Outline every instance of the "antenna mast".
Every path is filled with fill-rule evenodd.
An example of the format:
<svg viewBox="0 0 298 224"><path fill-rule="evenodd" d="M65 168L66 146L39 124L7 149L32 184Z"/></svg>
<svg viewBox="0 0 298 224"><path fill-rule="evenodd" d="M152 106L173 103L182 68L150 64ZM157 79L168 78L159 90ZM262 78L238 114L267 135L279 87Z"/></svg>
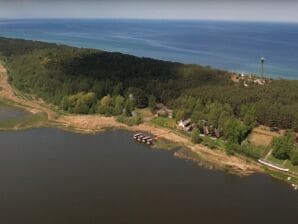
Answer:
<svg viewBox="0 0 298 224"><path fill-rule="evenodd" d="M264 66L265 58L263 57L261 57L260 61L261 59L261 77L264 78Z"/></svg>

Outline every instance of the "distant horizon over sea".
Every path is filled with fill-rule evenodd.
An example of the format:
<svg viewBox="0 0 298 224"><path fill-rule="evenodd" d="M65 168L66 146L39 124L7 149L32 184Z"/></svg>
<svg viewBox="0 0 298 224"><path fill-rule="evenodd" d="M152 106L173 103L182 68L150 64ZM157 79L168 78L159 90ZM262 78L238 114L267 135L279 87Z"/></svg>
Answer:
<svg viewBox="0 0 298 224"><path fill-rule="evenodd" d="M235 72L260 75L260 58L265 57L264 75L275 78L280 77L290 79L298 79L298 23L259 22L196 20L153 20L113 19L0 19L0 36L43 41L69 45L77 47L94 48L107 51L124 53L142 57L147 57L190 64L197 64Z"/></svg>

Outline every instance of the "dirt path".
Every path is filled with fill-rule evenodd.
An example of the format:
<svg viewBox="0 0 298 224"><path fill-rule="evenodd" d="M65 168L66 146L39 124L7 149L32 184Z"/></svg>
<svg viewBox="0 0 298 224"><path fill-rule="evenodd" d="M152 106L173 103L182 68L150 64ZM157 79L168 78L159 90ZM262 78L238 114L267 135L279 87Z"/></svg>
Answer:
<svg viewBox="0 0 298 224"><path fill-rule="evenodd" d="M50 120L61 126L71 128L83 132L93 132L103 130L107 128L120 128L132 131L137 131L148 132L156 136L185 146L194 152L200 157L217 165L220 167L229 168L242 174L249 174L254 172L261 171L260 166L246 161L238 157L232 156L227 156L224 152L217 150L211 150L204 146L200 145L195 145L187 138L179 135L170 130L152 125L149 121L145 121L145 123L137 126L131 127L116 121L115 117L105 117L98 115L66 115L64 116L60 115L54 111L43 102L30 100L17 94L16 93L9 83L6 70L0 63L0 97L6 99L13 101L20 105L21 105L33 113L43 112L47 113L49 121Z"/></svg>
<svg viewBox="0 0 298 224"><path fill-rule="evenodd" d="M12 88L8 81L8 77L7 72L4 66L0 63L0 96L1 98L10 100L18 104L19 104L29 110L30 112L35 113L44 112L48 114L48 116L49 120L53 120L57 118L57 113L56 113L45 105L42 101L38 102L31 101L23 97L17 95L16 91Z"/></svg>
<svg viewBox="0 0 298 224"><path fill-rule="evenodd" d="M273 151L273 149L271 149L267 154L264 159L267 160L272 153Z"/></svg>

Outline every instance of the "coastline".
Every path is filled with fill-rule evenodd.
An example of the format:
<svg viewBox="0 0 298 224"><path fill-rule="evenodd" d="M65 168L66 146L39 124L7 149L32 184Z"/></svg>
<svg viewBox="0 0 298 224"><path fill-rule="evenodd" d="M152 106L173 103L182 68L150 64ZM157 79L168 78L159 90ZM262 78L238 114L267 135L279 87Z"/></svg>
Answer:
<svg viewBox="0 0 298 224"><path fill-rule="evenodd" d="M297 58L297 50L290 53L284 50L287 46L281 45L288 43L293 47L292 38L284 38L288 36L295 37L296 32L287 32L282 35L273 35L279 32L280 28L288 27L296 31L297 23L269 21L237 21L203 20L190 20L129 19L66 19L60 18L51 19L51 30L47 27L49 20L40 18L32 19L17 19L13 21L5 21L8 23L2 25L1 35L4 37L40 41L63 44L81 48L90 48L102 50L109 52L116 52L129 53L135 56L142 57L146 57L180 63L202 65L238 73L259 74L260 70L258 58L263 55L271 61L265 66L266 75L278 80L279 78L297 80L297 66L283 59L293 58ZM163 33L162 38L143 31L147 29L140 29L143 38L138 38L138 35L132 32L128 34L125 30L135 27L149 28L153 26L153 30L158 31ZM186 46L180 44L179 40L171 40L167 34L171 31L184 33L184 37L186 41ZM265 36L266 41L259 37L264 29L270 33ZM20 22L28 28L26 33L17 24ZM214 40L212 37L218 36L222 32L226 32L222 38ZM228 43L233 43L237 51L233 51L229 47ZM88 36L85 35L81 28L82 25L87 28ZM111 35L109 30L114 30L118 35ZM245 41L237 35L239 32L243 34ZM263 51L259 53L259 48L255 46L262 46ZM30 29L32 22L35 26L35 29ZM131 40L136 40L136 46L132 44ZM249 30L253 30L255 35L251 35ZM95 35L97 37L97 41L92 40ZM188 29L180 29L187 25ZM115 26L115 24L120 24L123 26ZM272 54L272 52L280 52L277 54ZM109 29L104 29L107 24ZM12 25L15 29L9 29ZM200 31L206 35L200 35ZM273 41L276 45L270 45ZM205 46L209 46L206 52ZM62 31L58 28L62 26ZM160 27L168 29L158 29ZM216 47L219 43L221 47ZM197 30L198 25L201 29ZM289 31L287 28L282 30ZM246 42L247 38L251 40ZM180 26L176 25L180 22ZM100 29L100 36L98 32Z"/></svg>
<svg viewBox="0 0 298 224"><path fill-rule="evenodd" d="M148 121L136 126L131 126L118 122L115 117L105 117L101 115L78 115L68 114L57 109L59 108L47 104L39 99L36 100L24 95L9 84L7 72L4 66L0 62L0 99L8 104L22 108L33 114L33 116L46 115L46 117L24 126L16 125L8 128L0 129L0 131L11 130L19 130L31 128L46 127L52 127L85 134L95 133L107 130L108 129L120 129L132 132L147 132L157 137L158 141L166 141L177 147L183 148L185 153L181 152L174 153L174 155L180 158L191 160L208 168L214 168L226 171L238 175L243 176L250 175L254 173L266 173L288 182L285 174L268 169L250 158L238 155L228 155L222 150L218 150L210 149L205 146L198 144L193 144L189 137L179 135L172 130L155 125ZM277 173L280 175L272 175Z"/></svg>
<svg viewBox="0 0 298 224"><path fill-rule="evenodd" d="M38 114L43 113L47 114L47 119L36 125L36 127L47 126L61 128L67 130L83 133L93 133L103 131L107 129L122 129L134 132L148 132L160 139L164 139L187 148L198 155L198 157L211 163L219 168L228 169L235 173L242 175L248 175L253 173L262 171L261 167L255 163L246 161L235 156L228 156L223 152L216 150L212 150L202 145L194 145L188 137L181 136L168 129L156 126L148 122L135 126L129 126L117 121L115 117L106 117L99 115L72 115L63 113L56 108L43 102L42 100L30 100L20 92L16 90L9 84L7 72L4 66L0 62L0 98L26 110L34 114ZM23 128L17 126L12 128L12 130L19 130ZM32 125L26 128L34 128Z"/></svg>

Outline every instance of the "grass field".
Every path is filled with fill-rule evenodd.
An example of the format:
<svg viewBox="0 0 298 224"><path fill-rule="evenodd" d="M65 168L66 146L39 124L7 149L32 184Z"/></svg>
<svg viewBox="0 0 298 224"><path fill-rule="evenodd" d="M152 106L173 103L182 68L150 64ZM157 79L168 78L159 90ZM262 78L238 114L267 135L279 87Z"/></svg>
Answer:
<svg viewBox="0 0 298 224"><path fill-rule="evenodd" d="M153 124L158 126L167 128L172 129L176 129L176 124L175 120L170 118L164 117L156 117L151 120L151 121Z"/></svg>
<svg viewBox="0 0 298 224"><path fill-rule="evenodd" d="M290 160L280 160L276 158L271 155L267 158L267 162L268 161L279 166L283 168L287 168L291 171L297 174L298 176L298 166L294 166L291 162Z"/></svg>
<svg viewBox="0 0 298 224"><path fill-rule="evenodd" d="M260 146L269 146L271 143L273 138L281 136L282 135L276 132L273 132L263 127L256 127L258 128L254 128L248 139L253 145Z"/></svg>

